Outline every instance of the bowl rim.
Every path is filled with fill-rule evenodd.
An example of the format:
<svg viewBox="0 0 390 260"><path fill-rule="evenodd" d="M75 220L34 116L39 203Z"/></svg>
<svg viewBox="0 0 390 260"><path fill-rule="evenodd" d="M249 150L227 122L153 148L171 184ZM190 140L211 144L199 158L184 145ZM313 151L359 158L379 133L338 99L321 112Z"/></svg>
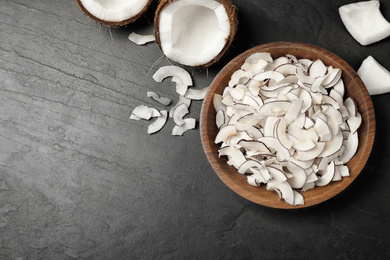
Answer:
<svg viewBox="0 0 390 260"><path fill-rule="evenodd" d="M306 43L286 41L280 41L259 45L248 50L240 54L226 64L216 76L210 85L202 105L200 119L200 132L203 149L209 162L217 176L232 190L239 195L257 204L272 208L285 209L292 209L305 208L319 204L334 197L347 188L357 177L361 172L365 166L371 153L375 137L375 116L374 109L371 98L364 84L353 68L346 62L335 54L321 47L312 44ZM302 50L320 53L328 58L332 64L326 63L327 66L334 64L334 67L342 69L343 73L343 78L347 76L350 78L348 82L357 86L359 90L359 95L363 96L363 103L358 103L358 107L363 119L362 125L359 130L359 146L358 151L354 158L359 154L359 159L353 164L347 163L348 167L353 166L353 175L338 182L336 182L324 187L317 187L314 189L323 191L308 199L305 196L305 205L292 206L281 199L282 203L278 203L265 198L261 198L254 196L254 189L259 189L248 184L245 178L245 183L233 181L232 176L225 171L226 166L236 169L223 162L223 158L219 158L216 151L218 147L211 138L208 126L212 109L216 113L212 104L212 99L213 95L220 85L221 81L228 76L230 80L230 76L235 70L231 70L232 64L243 64L246 57L255 52L271 52L270 50L277 49L278 51L291 48L295 51ZM364 133L364 137L365 142L361 144L361 132ZM327 190L325 187L336 186ZM342 182L342 185L336 185ZM274 196L278 197L275 192ZM364 125L364 132L362 129Z"/></svg>

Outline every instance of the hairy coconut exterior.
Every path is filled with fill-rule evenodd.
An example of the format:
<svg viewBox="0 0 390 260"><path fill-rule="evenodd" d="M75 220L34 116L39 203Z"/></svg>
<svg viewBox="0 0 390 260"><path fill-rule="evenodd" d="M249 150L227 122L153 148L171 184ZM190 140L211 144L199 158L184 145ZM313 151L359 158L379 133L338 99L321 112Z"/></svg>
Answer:
<svg viewBox="0 0 390 260"><path fill-rule="evenodd" d="M213 0L222 4L224 7L229 18L230 26L230 32L225 44L225 45L221 51L216 57L205 64L200 66L206 68L215 63L223 56L230 46L234 38L237 31L238 20L237 19L237 10L235 6L228 0ZM161 0L157 8L154 21L155 25L154 29L155 39L161 51L163 51L161 45L159 34L159 28L160 16L163 10L169 5L175 2L181 0Z"/></svg>
<svg viewBox="0 0 390 260"><path fill-rule="evenodd" d="M102 20L98 18L93 15L85 8L81 2L81 0L76 0L77 5L79 6L80 10L84 12L84 14L98 23L101 24L109 26L117 27L124 26L135 21L145 14L149 7L153 1L154 0L149 0L141 11L137 14L136 15L125 20L119 21L108 21Z"/></svg>

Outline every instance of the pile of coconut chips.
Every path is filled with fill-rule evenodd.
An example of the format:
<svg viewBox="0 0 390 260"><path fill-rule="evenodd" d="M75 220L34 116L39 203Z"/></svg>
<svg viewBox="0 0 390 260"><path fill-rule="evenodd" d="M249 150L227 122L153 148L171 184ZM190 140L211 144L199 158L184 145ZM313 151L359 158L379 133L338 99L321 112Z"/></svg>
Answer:
<svg viewBox="0 0 390 260"><path fill-rule="evenodd" d="M232 74L230 81L221 95L214 94L214 106L216 110L216 124L219 130L214 142L220 145L219 156L226 156L228 164L235 167L240 174L246 174L249 185L258 186L264 184L268 190L274 190L290 205L304 205L304 199L300 191L306 191L317 186L324 186L333 181L339 181L344 177L349 176L349 170L346 164L356 153L358 145L358 130L362 120L355 101L349 97L344 100L344 84L341 78L342 70L327 66L320 60L299 59L289 54L273 59L269 53L255 53L246 59L241 68Z"/></svg>

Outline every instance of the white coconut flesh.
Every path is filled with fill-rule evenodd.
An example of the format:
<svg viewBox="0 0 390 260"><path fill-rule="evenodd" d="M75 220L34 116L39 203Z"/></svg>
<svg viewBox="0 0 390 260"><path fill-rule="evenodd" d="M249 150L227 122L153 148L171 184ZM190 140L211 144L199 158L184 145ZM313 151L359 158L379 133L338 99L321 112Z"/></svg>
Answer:
<svg viewBox="0 0 390 260"><path fill-rule="evenodd" d="M383 16L379 8L380 6L379 1L363 1L361 2L353 3L342 6L339 9L339 13L342 20L346 28L353 37L362 45L368 45L374 43L383 39L390 35L390 24Z"/></svg>
<svg viewBox="0 0 390 260"><path fill-rule="evenodd" d="M390 92L390 72L375 60L372 56L368 56L362 63L360 67L357 72L360 77L364 83L370 95L377 95L386 93Z"/></svg>
<svg viewBox="0 0 390 260"><path fill-rule="evenodd" d="M349 175L349 170L345 164L354 156L358 148L358 129L363 121L355 101L350 97L343 98L345 91L340 69L327 66L320 60L299 59L289 54L274 60L268 53L256 53L246 59L240 69L233 73L222 94L215 94L213 102L216 112L216 124L219 130L214 142L221 145L218 156L227 156L227 163L237 168L238 173L246 175L249 185L258 186L265 184L266 188L274 191L290 205L304 205L304 199L301 193L319 186L324 186L333 181L340 181Z"/></svg>
<svg viewBox="0 0 390 260"><path fill-rule="evenodd" d="M224 47L230 32L230 27L229 18L223 5L217 1L211 0L181 0L172 3L163 9L160 17L159 28L159 37L162 50L166 57L181 64L191 66L199 66L207 63L212 60L221 52Z"/></svg>
<svg viewBox="0 0 390 260"><path fill-rule="evenodd" d="M143 10L147 4L149 0L79 0L86 10L91 14L97 18L103 21L112 22L118 22L127 20L135 16Z"/></svg>

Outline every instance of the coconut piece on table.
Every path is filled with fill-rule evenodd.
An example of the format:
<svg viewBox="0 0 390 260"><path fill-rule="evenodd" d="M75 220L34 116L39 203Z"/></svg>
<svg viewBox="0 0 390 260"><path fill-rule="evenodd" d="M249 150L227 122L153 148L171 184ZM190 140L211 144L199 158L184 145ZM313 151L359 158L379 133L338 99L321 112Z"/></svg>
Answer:
<svg viewBox="0 0 390 260"><path fill-rule="evenodd" d="M137 118L148 120L152 117L156 117L161 116L161 115L157 109L148 107L149 106L142 105L135 107L132 113L133 116L130 117L130 119L134 119L137 120Z"/></svg>
<svg viewBox="0 0 390 260"><path fill-rule="evenodd" d="M155 121L151 124L148 127L148 134L152 134L157 132L161 130L163 128L167 121L168 116L168 112L165 110L161 110L160 112L161 116L157 117Z"/></svg>
<svg viewBox="0 0 390 260"><path fill-rule="evenodd" d="M381 40L389 36L390 34L390 24L383 16L380 10L380 5L379 1L363 1L344 5L339 8L339 13L342 20L346 28L351 35L363 46L371 44Z"/></svg>
<svg viewBox="0 0 390 260"><path fill-rule="evenodd" d="M155 18L155 31L156 41L165 56L169 59L184 65L191 66L201 66L208 67L217 61L226 51L232 42L237 29L237 18L236 10L229 0L161 0L157 8Z"/></svg>
<svg viewBox="0 0 390 260"><path fill-rule="evenodd" d="M205 96L209 87L206 87L202 89L193 89L189 88L184 95L186 97L193 100L200 100L204 99Z"/></svg>
<svg viewBox="0 0 390 260"><path fill-rule="evenodd" d="M141 35L134 32L133 32L129 35L128 39L132 42L138 45L145 45L147 43L155 41L155 38L153 34L151 35Z"/></svg>
<svg viewBox="0 0 390 260"><path fill-rule="evenodd" d="M171 99L163 97L161 97L156 93L152 91L148 91L147 94L148 97L150 97L160 103L164 105L169 105L171 103Z"/></svg>
<svg viewBox="0 0 390 260"><path fill-rule="evenodd" d="M184 123L178 126L179 125L175 125L173 129L172 130L172 135L182 135L187 131L195 128L196 124L196 119L194 118L186 118L185 120L184 118Z"/></svg>
<svg viewBox="0 0 390 260"><path fill-rule="evenodd" d="M89 0L76 0L79 7L84 13L86 15L97 22L109 26L123 26L135 21L143 15L144 15L148 8L152 2L152 0Z"/></svg>
<svg viewBox="0 0 390 260"><path fill-rule="evenodd" d="M390 72L375 60L372 56L368 56L362 63L360 67L357 72L360 77L365 85L370 95L377 95L386 93L390 92Z"/></svg>

